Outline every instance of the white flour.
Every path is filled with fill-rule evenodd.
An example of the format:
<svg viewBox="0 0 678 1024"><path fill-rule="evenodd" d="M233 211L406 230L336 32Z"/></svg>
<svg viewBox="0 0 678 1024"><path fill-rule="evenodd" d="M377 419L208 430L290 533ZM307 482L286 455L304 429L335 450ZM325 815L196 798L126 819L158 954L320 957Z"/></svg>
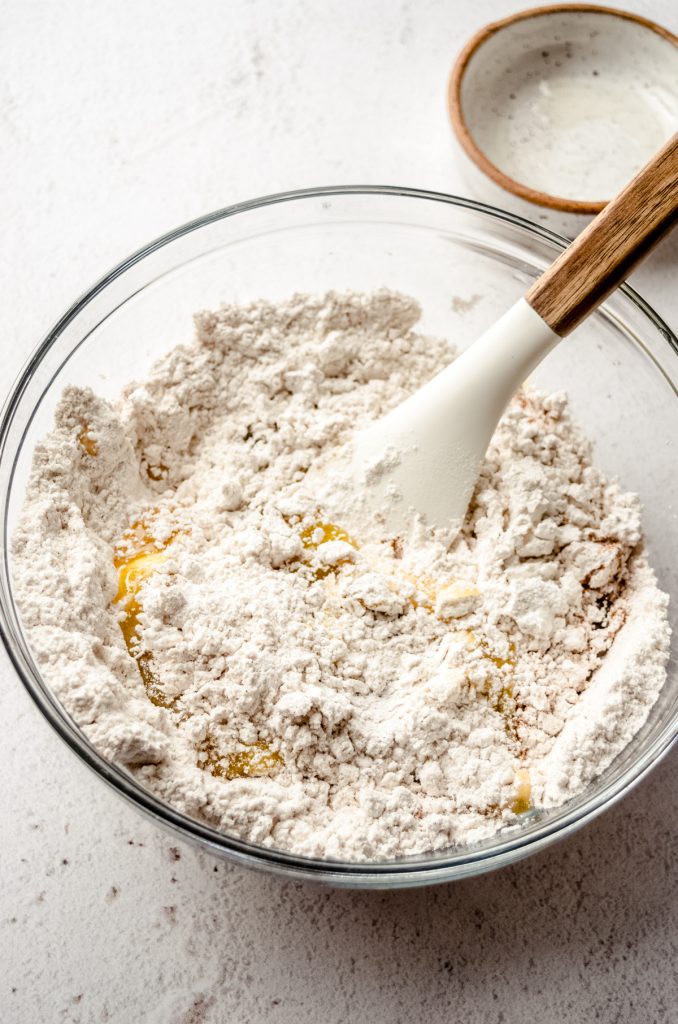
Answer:
<svg viewBox="0 0 678 1024"><path fill-rule="evenodd" d="M400 295L383 293L294 297L283 305L230 306L197 317L197 344L171 352L144 383L129 386L114 407L82 388L66 390L54 430L38 448L23 516L15 537L15 577L25 628L48 682L96 746L174 806L241 837L308 855L362 859L389 857L474 841L518 820L515 811L558 804L578 793L617 756L643 723L664 681L669 636L667 603L643 557L638 502L591 466L588 445L568 419L565 397L523 392L515 399L494 436L463 531L450 547L413 522L411 536L370 542L342 531L340 498L329 494L321 508L305 486L305 470L319 465L361 425L384 413L451 360L449 344L413 333L419 307ZM145 563L117 604L118 564L146 547Z"/></svg>

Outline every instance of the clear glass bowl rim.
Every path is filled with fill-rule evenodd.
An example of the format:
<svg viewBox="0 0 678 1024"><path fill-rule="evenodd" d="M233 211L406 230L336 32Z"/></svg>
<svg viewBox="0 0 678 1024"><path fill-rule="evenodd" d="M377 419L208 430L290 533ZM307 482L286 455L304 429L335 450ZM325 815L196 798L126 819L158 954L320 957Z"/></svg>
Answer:
<svg viewBox="0 0 678 1024"><path fill-rule="evenodd" d="M301 857L231 837L181 813L155 797L119 768L97 752L47 687L31 658L26 656L20 639L15 636L11 618L18 619L11 592L5 593L4 581L0 591L0 637L19 677L37 707L68 747L97 775L138 810L180 838L187 839L243 865L299 880L310 880L340 886L368 888L398 888L436 883L479 874L517 861L572 833L621 799L666 755L678 736L678 715L667 721L663 730L623 775L571 811L560 814L528 834L518 833L484 848L457 853L437 852L389 861L353 862ZM165 233L120 262L71 305L36 347L13 384L0 411L0 465L5 458L9 432L22 397L38 366L67 326L74 321L82 310L113 281L157 250L190 233L221 220L265 206L335 196L391 196L435 202L466 209L519 228L562 249L570 243L568 238L515 214L481 202L446 193L395 186L365 185L315 187L271 194L216 210ZM631 286L624 284L618 289L650 322L678 357L678 339L653 308ZM8 529L6 500L12 485L17 461L32 417L31 413L12 461L6 494L0 494L0 500L5 505L1 546L6 577L10 580L7 537Z"/></svg>

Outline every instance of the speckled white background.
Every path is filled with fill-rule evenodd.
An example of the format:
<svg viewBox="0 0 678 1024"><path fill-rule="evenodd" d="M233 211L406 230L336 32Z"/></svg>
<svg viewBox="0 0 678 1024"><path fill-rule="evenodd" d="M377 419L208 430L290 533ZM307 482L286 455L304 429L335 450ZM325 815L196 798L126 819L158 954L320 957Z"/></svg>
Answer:
<svg viewBox="0 0 678 1024"><path fill-rule="evenodd" d="M0 661L0 1021L4 1024L184 1024L338 1022L461 1024L671 1021L678 1015L676 900L676 751L624 802L560 847L503 872L442 888L395 895L325 891L250 874L173 843L114 796L63 747L31 704L2 654ZM0 387L3 393L44 330L93 279L145 241L202 212L259 194L307 185L362 181L464 191L450 139L444 103L446 76L461 43L481 24L518 7L508 0L403 0L259 0L69 2L2 0L0 47L0 295ZM674 238L634 276L634 282L675 327L678 321L675 280L678 245ZM627 5L678 30L676 0L648 0Z"/></svg>

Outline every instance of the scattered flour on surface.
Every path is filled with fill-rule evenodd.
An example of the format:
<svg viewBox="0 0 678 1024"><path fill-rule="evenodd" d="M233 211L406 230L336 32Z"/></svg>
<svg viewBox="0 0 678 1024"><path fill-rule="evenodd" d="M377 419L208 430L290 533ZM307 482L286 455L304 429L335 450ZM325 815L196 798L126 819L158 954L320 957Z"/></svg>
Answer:
<svg viewBox="0 0 678 1024"><path fill-rule="evenodd" d="M55 429L37 447L24 510L14 538L13 572L25 630L46 680L92 742L164 801L228 833L304 855L358 860L386 858L474 842L517 823L526 806L553 807L578 794L614 759L643 724L664 682L669 638L666 603L643 554L639 502L591 466L589 445L568 418L566 396L523 391L513 400L492 440L463 530L451 542L414 521L407 537L351 537L341 522L341 493L324 495L321 508L305 474L323 466L358 428L393 407L454 357L448 343L415 332L420 310L412 299L382 291L295 297L279 305L259 303L198 314L196 343L170 351L144 382L131 384L113 405L82 388L67 388L57 409ZM124 571L130 591L120 597Z"/></svg>

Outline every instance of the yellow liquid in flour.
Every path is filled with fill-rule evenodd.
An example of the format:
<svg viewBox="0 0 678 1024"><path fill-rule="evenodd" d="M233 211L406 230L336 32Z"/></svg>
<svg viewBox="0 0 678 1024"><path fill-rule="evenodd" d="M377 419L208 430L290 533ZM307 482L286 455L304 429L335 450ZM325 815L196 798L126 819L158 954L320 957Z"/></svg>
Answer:
<svg viewBox="0 0 678 1024"><path fill-rule="evenodd" d="M138 520L125 535L113 562L118 572L118 591L113 603L123 605L124 616L120 621L120 627L129 654L136 662L149 699L156 706L172 709L176 702L162 691L152 670L152 656L150 652L138 652L140 605L138 593L142 585L169 557L166 550L177 534L171 536L160 550L156 547L145 523Z"/></svg>
<svg viewBox="0 0 678 1024"><path fill-rule="evenodd" d="M259 777L269 775L284 767L284 760L280 754L274 751L262 740L246 747L242 750L220 756L212 741L208 740L204 744L201 751L208 756L200 763L200 767L207 769L216 777L222 777L229 781L238 778Z"/></svg>
<svg viewBox="0 0 678 1024"><path fill-rule="evenodd" d="M96 457L98 453L98 449L96 443L89 433L89 425L85 423L82 427L81 431L78 436L78 443L88 456L92 457Z"/></svg>
<svg viewBox="0 0 678 1024"><path fill-rule="evenodd" d="M173 533L160 548L141 519L125 534L114 558L114 564L118 572L118 591L113 602L123 606L125 613L119 624L129 654L136 662L149 699L156 706L176 710L177 701L163 692L152 669L152 652L138 652L140 604L138 595L143 583L169 559L168 549L179 533ZM201 753L206 755L198 765L215 776L229 780L270 775L284 767L284 758L261 740L238 751L221 754L211 739L202 744ZM306 550L315 550L323 543L339 539L357 548L357 543L343 528L331 523L319 522L305 527L299 535ZM510 805L514 813L523 814L531 808L531 784L528 769L519 769L516 778L516 794ZM438 588L432 578L407 575L408 579L425 595L426 601L410 598L414 607L421 606L432 613ZM468 646L482 646L485 657L499 668L514 665L514 649L510 648L510 658L502 658L491 653L485 641L478 641L473 632L468 631ZM512 709L513 689L508 682L492 705L508 720ZM322 578L337 567L333 566L316 569L316 578Z"/></svg>
<svg viewBox="0 0 678 1024"><path fill-rule="evenodd" d="M169 697L160 687L152 668L152 652L138 652L139 632L139 620L142 608L138 595L141 587L169 558L168 548L180 534L177 530L159 548L145 522L139 519L125 534L114 558L114 564L118 572L118 591L113 603L123 605L124 616L120 621L120 628L129 654L136 662L149 699L156 706L177 712L177 699ZM205 743L202 750L208 756L198 766L210 770L213 775L229 780L240 777L253 777L270 774L285 766L281 755L270 749L266 743L259 741L243 750L220 755L213 742Z"/></svg>
<svg viewBox="0 0 678 1024"><path fill-rule="evenodd" d="M305 550L317 550L321 544L332 541L342 541L357 549L358 544L343 528L332 523L322 522L316 522L305 527L299 535ZM342 563L342 559L331 566L320 566L315 571L314 576L316 580L324 579L336 570Z"/></svg>
<svg viewBox="0 0 678 1024"><path fill-rule="evenodd" d="M524 814L532 808L531 791L531 781L528 769L522 768L517 771L516 776L516 787L517 791L515 796L511 803L510 808L515 814Z"/></svg>

